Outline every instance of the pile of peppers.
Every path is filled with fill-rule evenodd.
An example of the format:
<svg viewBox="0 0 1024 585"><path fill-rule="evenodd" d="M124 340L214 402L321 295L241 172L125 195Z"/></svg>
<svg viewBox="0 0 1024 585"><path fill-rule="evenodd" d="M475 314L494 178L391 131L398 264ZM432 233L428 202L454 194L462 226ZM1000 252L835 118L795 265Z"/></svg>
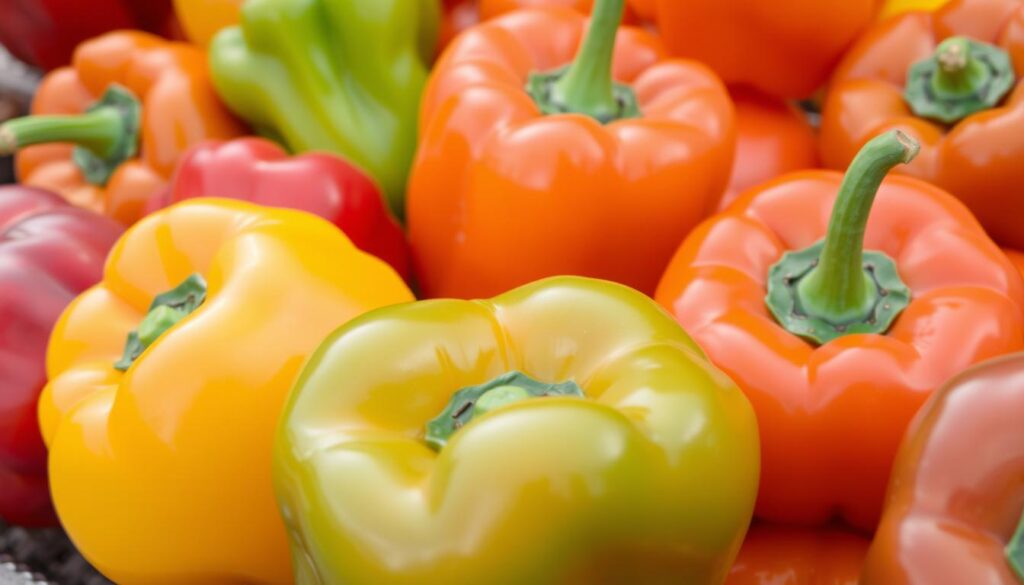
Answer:
<svg viewBox="0 0 1024 585"><path fill-rule="evenodd" d="M27 115L0 122L0 154L14 156L17 184L0 185L0 522L29 529L60 526L92 567L122 585L707 584L1024 584L1024 2L1020 0L229 0L107 0L96 2L0 0L0 44L44 75Z"/></svg>

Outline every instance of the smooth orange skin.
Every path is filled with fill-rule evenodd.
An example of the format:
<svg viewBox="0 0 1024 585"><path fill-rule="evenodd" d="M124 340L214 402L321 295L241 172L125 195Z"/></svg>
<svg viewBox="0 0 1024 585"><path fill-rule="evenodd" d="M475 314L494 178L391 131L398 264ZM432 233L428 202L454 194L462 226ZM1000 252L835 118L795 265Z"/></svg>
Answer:
<svg viewBox="0 0 1024 585"><path fill-rule="evenodd" d="M807 171L787 175L747 192L726 211L702 224L682 244L658 288L656 299L668 309L705 350L714 363L734 379L751 399L758 416L762 443L762 476L756 515L764 520L803 525L822 525L839 516L857 529L873 530L880 515L890 467L908 423L928 396L951 376L979 361L1024 348L1024 281L961 203L936 187L910 177L889 177L879 190L866 231L865 249L882 251L895 261L902 279L912 292L912 301L885 335L848 335L817 347L788 332L773 319L764 301L769 268L787 251L802 249L823 238L842 175L833 171Z"/></svg>
<svg viewBox="0 0 1024 585"><path fill-rule="evenodd" d="M357 250L338 228L312 214L227 200L193 199L152 214L128 230L110 252L102 281L72 301L55 326L47 352L48 383L39 401L40 428L48 447L51 489L60 521L85 558L119 585L286 585L293 580L285 526L278 512L271 480L272 443L278 416L304 361L333 329L369 309L414 300L401 278L383 261ZM171 289L193 273L201 273L209 284L207 298L199 308L161 335L124 373L113 368L124 349L126 335L139 325L155 295Z"/></svg>
<svg viewBox="0 0 1024 585"><path fill-rule="evenodd" d="M1015 251L1015 250L1004 249L1003 251L1007 256L1013 265L1017 268L1020 273L1024 276L1024 252Z"/></svg>
<svg viewBox="0 0 1024 585"><path fill-rule="evenodd" d="M1014 534L1024 507L1024 425L1020 424L1024 406L1024 354L1014 354L975 367L947 383L923 409L909 429L895 464L884 516L865 563L862 579L863 585L928 585L940 583L983 585L1019 585L1021 581L1006 560L1004 548Z"/></svg>
<svg viewBox="0 0 1024 585"><path fill-rule="evenodd" d="M791 171L818 168L817 139L814 131L805 116L794 107L779 99L770 97L756 91L740 87L734 87L729 90L736 109L737 142L734 161L728 187L719 205L719 209L724 209L740 195L742 191Z"/></svg>
<svg viewBox="0 0 1024 585"><path fill-rule="evenodd" d="M857 585L862 565L870 543L866 538L850 532L834 528L824 529L804 529L760 524L751 527L735 562L725 582L726 585Z"/></svg>
<svg viewBox="0 0 1024 585"><path fill-rule="evenodd" d="M874 19L884 2L880 0L846 0L838 1L802 0L630 0L631 5L640 16L653 20L673 55L695 59L708 64L729 84L747 84L771 95L784 98L806 98L824 84L843 52Z"/></svg>
<svg viewBox="0 0 1024 585"><path fill-rule="evenodd" d="M912 64L928 57L940 41L952 35L967 35L1009 50L1019 80L1024 73L1024 4L1017 0L955 0L934 13L918 12L895 17L872 28L849 52L835 74L824 106L820 141L822 161L827 168L845 168L865 141L887 130L899 128L921 142L921 152L911 164L898 167L893 171L916 176L949 191L965 203L997 242L1008 247L1024 248L1024 231L1019 220L1024 214L1024 138L1024 85L1019 81L1000 107L974 114L949 127L915 116L902 98L907 70Z"/></svg>
<svg viewBox="0 0 1024 585"><path fill-rule="evenodd" d="M20 182L59 193L71 203L106 215L128 226L142 217L147 199L164 187L184 151L205 139L227 139L246 134L246 129L225 107L214 92L208 73L205 53L189 44L170 41L139 31L116 31L80 44L75 53L72 66L55 70L44 78L33 101L32 114L79 114L97 101L111 84L119 84L131 90L142 102L142 118L138 158L127 161L116 170L105 188L87 182L71 159L72 146L60 144L32 146L21 150L16 157L17 172Z"/></svg>
<svg viewBox="0 0 1024 585"><path fill-rule="evenodd" d="M514 12L466 31L446 50L429 81L421 106L421 139L409 186L407 216L421 291L428 297L485 298L543 277L563 274L605 278L651 293L678 242L717 205L730 171L735 139L733 107L721 82L705 66L689 61L665 60L660 42L649 33L628 26L620 29L615 51L614 78L634 86L644 117L603 124L579 114L543 116L524 89L528 73L562 67L575 55L587 18L571 10L550 8Z"/></svg>

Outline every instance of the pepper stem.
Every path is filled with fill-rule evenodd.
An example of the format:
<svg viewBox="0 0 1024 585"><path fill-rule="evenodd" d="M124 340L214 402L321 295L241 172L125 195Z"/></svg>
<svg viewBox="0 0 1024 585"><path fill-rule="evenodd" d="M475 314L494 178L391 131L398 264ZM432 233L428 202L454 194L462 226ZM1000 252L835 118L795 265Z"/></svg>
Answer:
<svg viewBox="0 0 1024 585"><path fill-rule="evenodd" d="M807 249L786 254L770 271L767 304L781 324L794 333L822 343L848 333L880 333L885 331L909 300L909 291L899 278L894 262L882 253L863 251L863 242L866 226L878 188L889 170L898 164L910 162L918 152L919 144L901 131L892 131L870 140L857 155L846 172L834 205L825 240Z"/></svg>
<svg viewBox="0 0 1024 585"><path fill-rule="evenodd" d="M127 338L122 358L114 364L114 368L120 371L126 371L143 352L168 330L197 309L206 299L207 287L206 282L199 273L191 275L176 287L155 297L147 313L135 331L130 332Z"/></svg>
<svg viewBox="0 0 1024 585"><path fill-rule="evenodd" d="M71 143L77 145L73 157L88 182L101 186L105 185L116 168L125 160L134 156L137 151L140 116L139 102L126 88L112 85L100 100L88 109L86 113L75 115L28 116L11 120L0 125L0 155L10 154L21 148L33 145L52 143Z"/></svg>
<svg viewBox="0 0 1024 585"><path fill-rule="evenodd" d="M426 425L425 440L429 446L438 451L444 447L455 432L476 418L513 403L545 396L567 396L584 397L583 392L575 382L547 383L540 382L518 371L512 371L479 385L466 387L456 391L443 411Z"/></svg>
<svg viewBox="0 0 1024 585"><path fill-rule="evenodd" d="M917 115L947 123L954 123L967 116L996 106L1014 85L1015 77L1013 65L1007 53L998 47L963 37L951 37L939 44L932 56L913 65L910 69L904 95L905 99Z"/></svg>
<svg viewBox="0 0 1024 585"><path fill-rule="evenodd" d="M625 0L596 0L587 33L572 63L566 67L545 73L531 73L526 89L543 113L547 114L570 113L584 114L604 123L641 115L634 92L626 85L614 83L612 76L612 67L616 36L624 11Z"/></svg>
<svg viewBox="0 0 1024 585"><path fill-rule="evenodd" d="M603 119L617 115L619 108L614 91L611 71L615 41L624 10L624 0L597 0L592 13L589 29L575 59L563 76L552 86L552 97L572 111L586 114L597 119Z"/></svg>
<svg viewBox="0 0 1024 585"><path fill-rule="evenodd" d="M1005 554L1008 562L1013 569L1021 583L1024 583L1024 515L1023 513L1017 528L1011 540L1005 548Z"/></svg>

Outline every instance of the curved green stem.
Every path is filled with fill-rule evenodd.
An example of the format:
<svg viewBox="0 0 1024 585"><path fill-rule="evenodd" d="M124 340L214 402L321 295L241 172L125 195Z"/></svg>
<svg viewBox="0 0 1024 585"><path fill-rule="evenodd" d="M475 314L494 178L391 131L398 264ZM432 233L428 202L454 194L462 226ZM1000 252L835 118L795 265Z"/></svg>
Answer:
<svg viewBox="0 0 1024 585"><path fill-rule="evenodd" d="M893 131L872 139L860 151L846 172L834 205L825 239L805 249L786 253L769 271L766 304L781 325L791 332L818 343L824 343L841 336L853 333L884 333L909 302L911 292L900 279L894 261L881 252L866 252L863 248L865 229L878 188L889 170L897 164L910 162L918 152L919 144L901 131Z"/></svg>
<svg viewBox="0 0 1024 585"><path fill-rule="evenodd" d="M126 371L144 351L166 332L198 308L206 300L207 288L205 280L199 273L191 275L176 287L155 297L147 313L135 331L130 332L127 338L122 358L114 364L114 368L120 371Z"/></svg>
<svg viewBox="0 0 1024 585"><path fill-rule="evenodd" d="M10 154L20 148L32 145L51 143L73 143L83 147L104 158L113 154L124 132L124 119L112 108L101 108L85 114L73 115L28 116L11 120L0 125L0 154Z"/></svg>
<svg viewBox="0 0 1024 585"><path fill-rule="evenodd" d="M866 317L877 299L878 291L872 278L863 269L863 238L872 205L878 188L890 169L898 164L911 162L920 145L899 131L881 135L868 142L855 158L846 172L830 218L829 226L818 264L797 286L799 303L804 312L824 318L834 323L847 322Z"/></svg>
<svg viewBox="0 0 1024 585"><path fill-rule="evenodd" d="M618 102L613 90L612 63L615 41L624 10L624 0L596 0L588 32L575 59L561 78L552 87L552 97L571 111L586 114L598 119L602 119L615 116L619 110Z"/></svg>

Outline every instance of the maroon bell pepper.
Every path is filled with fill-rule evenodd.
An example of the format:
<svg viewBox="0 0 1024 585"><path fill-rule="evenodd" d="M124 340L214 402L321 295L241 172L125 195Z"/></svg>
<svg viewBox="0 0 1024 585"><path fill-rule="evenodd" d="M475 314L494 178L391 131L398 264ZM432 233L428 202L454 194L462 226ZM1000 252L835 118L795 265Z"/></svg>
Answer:
<svg viewBox="0 0 1024 585"><path fill-rule="evenodd" d="M179 37L178 27L170 0L0 0L0 41L14 56L31 65L47 70L69 64L75 48L81 42L110 31L121 29L139 29L169 37Z"/></svg>
<svg viewBox="0 0 1024 585"><path fill-rule="evenodd" d="M37 423L37 399L45 383L45 352L51 330L66 305L80 293L100 280L107 253L122 231L122 227L113 220L71 205L58 195L35 188L13 185L0 186L0 518L10 523L33 526L55 523L56 519L50 501L46 476L46 452Z"/></svg>
<svg viewBox="0 0 1024 585"><path fill-rule="evenodd" d="M297 209L315 214L333 223L346 234L356 247L387 262L405 279L409 278L409 250L405 235L387 209L379 189L373 181L359 169L338 156L324 153L312 153L291 157L273 142L258 138L243 138L230 141L209 141L196 146L183 157L165 194L151 200L150 211L191 198L202 197L218 197L243 200L268 206Z"/></svg>

